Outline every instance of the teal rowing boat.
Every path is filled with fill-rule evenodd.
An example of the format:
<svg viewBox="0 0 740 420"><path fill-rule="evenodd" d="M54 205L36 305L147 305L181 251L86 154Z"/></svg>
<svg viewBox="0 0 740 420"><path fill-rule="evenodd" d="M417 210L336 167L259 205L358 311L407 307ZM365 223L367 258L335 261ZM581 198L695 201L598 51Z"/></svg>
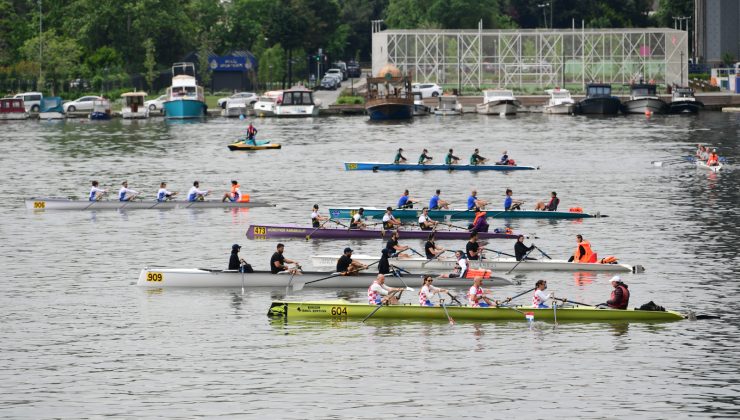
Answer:
<svg viewBox="0 0 740 420"><path fill-rule="evenodd" d="M556 321L593 322L623 321L630 322L656 322L675 321L685 319L685 315L672 311L651 311L632 309L623 310L603 309L587 306L560 307L555 311L551 309L535 309L528 307L477 308L458 306L447 306L446 308L453 320L480 321L523 321L531 318L536 321ZM287 320L301 319L362 320L377 309L372 319L423 320L448 320L443 307L426 307L415 305L396 305L384 306L379 309L376 305L354 303L344 300L334 300L330 301L309 301L305 302L283 301L273 301L267 316L283 318Z"/></svg>
<svg viewBox="0 0 740 420"><path fill-rule="evenodd" d="M583 212L567 211L546 211L522 210L506 211L502 209L498 210L487 210L487 218L504 219L518 218L549 219L577 219L601 217L608 217L599 213L592 214ZM471 210L457 209L449 210L429 210L430 219L437 220L449 219L454 220L471 220L475 217L475 212ZM353 217L358 211L360 207L350 207L348 208L330 208L329 211L331 218L342 219L348 219ZM420 209L393 209L393 215L398 219L402 219L407 220L411 219L416 220L421 214L422 210ZM364 207L364 216L368 218L381 219L386 210L385 208Z"/></svg>

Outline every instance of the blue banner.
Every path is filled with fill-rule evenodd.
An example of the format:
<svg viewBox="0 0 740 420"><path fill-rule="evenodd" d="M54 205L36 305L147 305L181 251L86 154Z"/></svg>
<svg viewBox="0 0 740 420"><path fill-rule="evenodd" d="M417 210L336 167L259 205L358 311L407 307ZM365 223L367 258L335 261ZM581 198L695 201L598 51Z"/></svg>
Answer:
<svg viewBox="0 0 740 420"><path fill-rule="evenodd" d="M249 70L251 66L246 57L236 56L218 56L209 58L209 64L211 71L217 72L230 71L230 72L237 71L241 71L243 72Z"/></svg>

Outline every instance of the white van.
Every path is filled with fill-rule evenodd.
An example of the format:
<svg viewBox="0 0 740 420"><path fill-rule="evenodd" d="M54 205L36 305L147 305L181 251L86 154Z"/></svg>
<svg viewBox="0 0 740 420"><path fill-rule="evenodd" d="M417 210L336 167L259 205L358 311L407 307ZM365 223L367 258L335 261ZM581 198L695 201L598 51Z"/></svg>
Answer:
<svg viewBox="0 0 740 420"><path fill-rule="evenodd" d="M40 104L43 97L43 94L39 92L26 92L17 94L12 98L17 99L23 99L26 112L40 112Z"/></svg>

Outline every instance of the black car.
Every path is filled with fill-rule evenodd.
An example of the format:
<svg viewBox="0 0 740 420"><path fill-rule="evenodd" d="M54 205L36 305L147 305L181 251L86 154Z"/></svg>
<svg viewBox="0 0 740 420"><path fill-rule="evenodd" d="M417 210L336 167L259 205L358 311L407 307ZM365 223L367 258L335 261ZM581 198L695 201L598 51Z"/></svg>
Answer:
<svg viewBox="0 0 740 420"><path fill-rule="evenodd" d="M360 66L357 62L353 61L351 61L347 63L347 71L348 77L354 78L359 77L361 77L361 70Z"/></svg>
<svg viewBox="0 0 740 420"><path fill-rule="evenodd" d="M329 76L331 77L325 77L321 80L320 84L320 88L326 90L336 90L337 88L337 79L334 77Z"/></svg>

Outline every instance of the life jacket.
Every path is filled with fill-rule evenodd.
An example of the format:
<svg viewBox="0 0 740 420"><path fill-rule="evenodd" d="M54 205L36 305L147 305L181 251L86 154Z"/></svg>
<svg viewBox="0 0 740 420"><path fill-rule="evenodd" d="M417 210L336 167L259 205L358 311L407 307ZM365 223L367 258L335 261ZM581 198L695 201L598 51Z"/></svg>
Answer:
<svg viewBox="0 0 740 420"><path fill-rule="evenodd" d="M591 246L589 242L584 240L577 245L574 254L574 262L586 263L597 262L597 255L592 251ZM581 255L580 250L581 247L583 247L584 251L583 255Z"/></svg>
<svg viewBox="0 0 740 420"><path fill-rule="evenodd" d="M718 162L718 156L715 154L711 154L708 159L707 161L707 165L716 165Z"/></svg>
<svg viewBox="0 0 740 420"><path fill-rule="evenodd" d="M616 296L616 288L622 289L622 299L618 302L608 305L612 308L617 309L627 309L629 301L630 293L627 287L621 284L618 284L613 292L612 290L610 301L614 301Z"/></svg>
<svg viewBox="0 0 740 420"><path fill-rule="evenodd" d="M481 211L476 213L473 223L474 226L477 225L480 218L484 218L484 220L487 213L485 211Z"/></svg>
<svg viewBox="0 0 740 420"><path fill-rule="evenodd" d="M608 256L599 260L599 263L604 264L616 264L618 261L616 257L612 256Z"/></svg>
<svg viewBox="0 0 740 420"><path fill-rule="evenodd" d="M569 212L579 213L583 213L583 209L580 207L571 207L570 209L569 207Z"/></svg>
<svg viewBox="0 0 740 420"><path fill-rule="evenodd" d="M465 276L465 278L467 278L471 279L477 277L481 277L485 279L490 278L491 276L491 270L483 269L470 269L470 268L466 271Z"/></svg>
<svg viewBox="0 0 740 420"><path fill-rule="evenodd" d="M515 160L511 159L509 159L507 163L507 165L512 166L516 166Z"/></svg>
<svg viewBox="0 0 740 420"><path fill-rule="evenodd" d="M241 194L239 197L238 202L248 202L250 201L250 197L249 194Z"/></svg>

